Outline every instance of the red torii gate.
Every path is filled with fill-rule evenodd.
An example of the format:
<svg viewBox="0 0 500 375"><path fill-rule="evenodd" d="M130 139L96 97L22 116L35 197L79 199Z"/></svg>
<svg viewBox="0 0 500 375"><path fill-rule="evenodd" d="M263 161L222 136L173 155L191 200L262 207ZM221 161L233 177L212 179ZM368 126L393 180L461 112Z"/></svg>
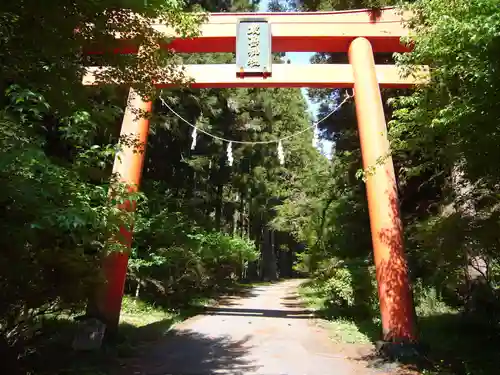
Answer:
<svg viewBox="0 0 500 375"><path fill-rule="evenodd" d="M402 14L391 8L384 8L375 16L371 10L307 13L211 13L205 23L201 25L199 37L181 40L167 25L151 23L152 27L174 40L167 45L160 45L160 48L170 48L182 53L207 52L236 52L237 23L241 20L266 20L272 27L272 52L347 52L350 64L314 65L272 64L272 75L242 77L237 75L239 69L234 65L189 65L185 67L187 76L192 78L191 88L267 87L309 87L354 88L356 109L364 169L376 167L367 177L366 186L384 340L400 342L416 342L414 312L405 257L394 167L390 155L386 124L379 87L410 87L428 81L427 67L419 67L412 77L401 77L394 65L375 65L373 52L403 52L409 49L399 41L409 33L402 23L407 14ZM98 307L110 328L118 324L127 269L128 255L124 253L113 253L105 259L104 269L108 283ZM122 124L121 135L135 136L141 144L146 144L150 120L136 117L136 110L151 112L152 102L146 102L130 88L129 99ZM137 152L137 148L125 146L115 160L113 172L118 174L122 182L135 189L140 185L145 152ZM91 67L82 80L85 85L96 84L95 74L106 67ZM117 53L138 53L137 46L124 45ZM131 230L122 229L129 247L132 240ZM171 82L153 82L158 87L173 87Z"/></svg>

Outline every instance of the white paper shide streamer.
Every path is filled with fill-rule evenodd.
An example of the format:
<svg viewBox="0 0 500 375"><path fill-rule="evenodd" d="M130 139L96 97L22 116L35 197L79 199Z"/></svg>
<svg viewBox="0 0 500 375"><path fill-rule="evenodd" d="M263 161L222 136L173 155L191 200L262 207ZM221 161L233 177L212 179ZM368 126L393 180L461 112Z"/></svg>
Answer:
<svg viewBox="0 0 500 375"><path fill-rule="evenodd" d="M198 128L194 127L192 133L192 139L191 150L194 150L196 146L197 138L197 129Z"/></svg>
<svg viewBox="0 0 500 375"><path fill-rule="evenodd" d="M229 142L227 148L227 159L229 166L232 166L234 161L232 151L232 142Z"/></svg>
<svg viewBox="0 0 500 375"><path fill-rule="evenodd" d="M281 165L284 165L285 160L284 157L284 153L282 143L281 139L280 141L279 139L277 151L278 155L278 158Z"/></svg>

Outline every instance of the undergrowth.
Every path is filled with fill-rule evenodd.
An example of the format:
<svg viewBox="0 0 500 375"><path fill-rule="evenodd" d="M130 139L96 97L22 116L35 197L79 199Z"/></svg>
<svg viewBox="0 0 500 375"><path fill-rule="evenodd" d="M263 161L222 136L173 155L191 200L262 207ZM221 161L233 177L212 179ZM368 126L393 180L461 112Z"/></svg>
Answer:
<svg viewBox="0 0 500 375"><path fill-rule="evenodd" d="M335 316L335 315L328 307L328 296L324 294L318 284L312 282L308 282L301 285L299 289L299 293L308 306L310 308L316 311L319 316L327 320L330 330L330 335L333 340L338 343L361 344L367 344L371 342L369 335L363 332L353 320L346 317Z"/></svg>
<svg viewBox="0 0 500 375"><path fill-rule="evenodd" d="M420 289L415 296L415 305L418 319L417 323L420 342L424 345L422 355L425 365L418 364L422 375L493 375L498 373L500 362L496 349L500 346L500 340L498 331L480 321L467 317L458 310L449 306L441 300L434 289ZM332 301L335 297L328 294L324 283L316 280L305 283L301 286L299 291L302 298L309 308L316 310L318 315L326 320L331 330L331 336L334 341L345 344L367 344L374 343L381 338L381 326L378 311L371 316L366 316L354 314L348 315L354 310L341 310Z"/></svg>

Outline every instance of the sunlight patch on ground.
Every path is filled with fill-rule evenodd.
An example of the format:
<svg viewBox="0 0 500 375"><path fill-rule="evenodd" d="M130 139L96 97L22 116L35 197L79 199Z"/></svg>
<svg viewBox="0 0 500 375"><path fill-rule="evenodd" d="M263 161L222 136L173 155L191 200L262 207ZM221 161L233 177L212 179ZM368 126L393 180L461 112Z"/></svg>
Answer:
<svg viewBox="0 0 500 375"><path fill-rule="evenodd" d="M361 332L355 323L346 319L337 319L325 323L328 328L332 340L338 343L357 344L371 344L369 337L365 334Z"/></svg>
<svg viewBox="0 0 500 375"><path fill-rule="evenodd" d="M145 303L141 301L137 301L129 296L124 296L120 318L120 324L128 324L136 327L140 327L166 320L175 320L178 315L174 312L166 311L162 309Z"/></svg>

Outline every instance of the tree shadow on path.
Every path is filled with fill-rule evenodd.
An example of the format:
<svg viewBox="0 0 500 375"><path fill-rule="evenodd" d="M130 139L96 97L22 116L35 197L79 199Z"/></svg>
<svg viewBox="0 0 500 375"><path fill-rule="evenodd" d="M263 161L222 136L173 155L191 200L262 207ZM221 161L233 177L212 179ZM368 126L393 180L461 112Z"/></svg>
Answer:
<svg viewBox="0 0 500 375"><path fill-rule="evenodd" d="M50 323L51 327L47 328L47 338L43 338L43 344L37 346L39 350L24 361L23 366L27 371L7 371L8 375L33 373L44 375L183 375L241 374L252 371L255 367L247 357L247 353L251 349L247 343L249 338L237 341L224 337L210 337L185 329L171 329L174 319L166 319L140 327L124 324L120 324L120 338L106 344L99 351L76 352L71 349L71 343L76 331L77 326L75 322L70 320L58 320Z"/></svg>
<svg viewBox="0 0 500 375"><path fill-rule="evenodd" d="M228 337L213 337L201 334L191 330L183 329L173 329L161 338L138 348L139 355L122 364L123 371L119 375L196 375L229 374L235 375L256 371L256 366L246 357L250 349L248 343L250 336L238 341L232 340Z"/></svg>
<svg viewBox="0 0 500 375"><path fill-rule="evenodd" d="M299 310L292 310L262 309L238 308L231 308L209 307L205 309L205 315L237 316L276 318L303 319L311 319L314 314L314 311L305 309Z"/></svg>

